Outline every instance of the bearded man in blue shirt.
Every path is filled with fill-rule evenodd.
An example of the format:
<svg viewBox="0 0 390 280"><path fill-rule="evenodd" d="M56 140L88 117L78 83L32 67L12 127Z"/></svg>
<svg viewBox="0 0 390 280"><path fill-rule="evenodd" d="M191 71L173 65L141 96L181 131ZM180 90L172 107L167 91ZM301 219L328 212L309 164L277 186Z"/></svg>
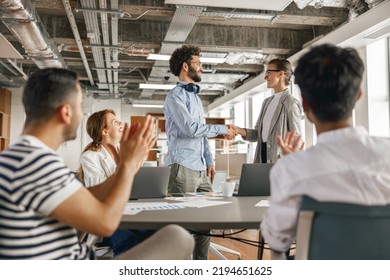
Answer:
<svg viewBox="0 0 390 280"><path fill-rule="evenodd" d="M170 91L166 98L164 106L164 113L166 121L166 131L168 139L168 153L166 161L166 165L171 166L171 170L168 193L203 192L207 192L212 191L211 185L215 174L214 161L208 141L208 137L214 137L218 135L224 135L228 139L232 139L236 136L233 129L225 125L215 125L205 124L202 104L199 96L200 88L196 83L200 82L203 69L200 60L200 48L193 46L183 46L174 51L169 61L170 69L173 74L179 78L177 86ZM193 259L207 259L210 242L210 237L203 235L195 235L196 244L193 254Z"/></svg>

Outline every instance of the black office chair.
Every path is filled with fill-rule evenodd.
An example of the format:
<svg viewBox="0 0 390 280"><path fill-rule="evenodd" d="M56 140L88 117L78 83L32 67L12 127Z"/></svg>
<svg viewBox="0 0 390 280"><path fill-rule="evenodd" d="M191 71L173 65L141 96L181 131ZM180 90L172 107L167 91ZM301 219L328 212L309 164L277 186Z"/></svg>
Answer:
<svg viewBox="0 0 390 280"><path fill-rule="evenodd" d="M346 203L324 202L317 201L307 196L303 196L302 199L298 225L296 242L297 246L295 258L299 260L306 259L343 260L341 259L360 260L378 260L382 259L386 260L390 260L390 205L378 206L366 206Z"/></svg>

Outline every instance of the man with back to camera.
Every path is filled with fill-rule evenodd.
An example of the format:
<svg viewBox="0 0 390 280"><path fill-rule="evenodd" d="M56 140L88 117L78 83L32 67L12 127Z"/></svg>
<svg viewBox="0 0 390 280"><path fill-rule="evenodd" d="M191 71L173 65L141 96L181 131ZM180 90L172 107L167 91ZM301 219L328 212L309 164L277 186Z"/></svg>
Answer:
<svg viewBox="0 0 390 280"><path fill-rule="evenodd" d="M229 139L233 139L236 133L225 125L215 125L205 124L202 104L199 96L200 88L196 83L200 82L203 69L200 60L200 50L198 47L185 45L175 50L172 55L169 61L170 69L173 74L179 78L179 82L167 95L164 106L164 113L166 121L166 131L168 139L168 154L166 160L166 165L171 166L171 170L168 193L174 193L197 192L208 192L212 191L211 185L214 179L215 171L213 158L207 138L219 135L224 135ZM210 241L210 237L199 235L195 235L195 249L193 255L193 259L207 259Z"/></svg>
<svg viewBox="0 0 390 280"><path fill-rule="evenodd" d="M83 116L83 95L75 72L55 67L37 71L30 76L25 86L22 99L26 115L26 119L22 135L17 141L0 154L0 226L1 230L0 241L0 259L95 259L95 252L91 247L78 241L76 229L101 236L110 236L117 229L130 194L134 176L139 168L139 163L156 141L153 135L154 127L152 117L147 117L144 125L137 124L130 127L126 123L120 143L120 158L116 173L100 184L87 190L69 169L55 151L65 141L75 139L77 128ZM146 241L120 255L115 259L185 259L191 256L194 243L192 236L183 228L176 226L167 226Z"/></svg>
<svg viewBox="0 0 390 280"><path fill-rule="evenodd" d="M364 127L353 127L352 114L356 102L362 95L360 87L364 68L363 63L355 49L349 48L341 48L333 45L325 44L313 48L299 59L295 74L295 79L301 90L303 108L309 121L315 125L318 137L317 144L309 149L290 154L280 159L273 168L270 175L271 187L270 207L264 217L261 227L262 234L265 240L271 247L273 259L282 259L296 237L296 233L301 196L306 194L319 201L342 202L366 205L384 205L390 203L390 142L389 138L371 137ZM297 145L290 145L286 146L286 141L279 137L279 143L283 150L292 151L297 149Z"/></svg>

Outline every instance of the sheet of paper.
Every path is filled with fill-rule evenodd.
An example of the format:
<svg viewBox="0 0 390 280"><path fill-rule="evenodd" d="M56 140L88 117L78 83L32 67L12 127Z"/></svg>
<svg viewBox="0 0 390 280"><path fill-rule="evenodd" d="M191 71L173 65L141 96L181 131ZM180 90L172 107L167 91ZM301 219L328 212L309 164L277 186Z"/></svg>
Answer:
<svg viewBox="0 0 390 280"><path fill-rule="evenodd" d="M154 202L136 203L130 202L129 204L128 202L126 206L123 214L134 215L142 211L160 210L179 209L184 208L184 206L181 206L181 203L172 203L170 204L166 202Z"/></svg>
<svg viewBox="0 0 390 280"><path fill-rule="evenodd" d="M125 207L123 214L130 215L135 215L142 211L143 210L133 210L135 209Z"/></svg>
<svg viewBox="0 0 390 280"><path fill-rule="evenodd" d="M208 194L193 196L173 197L167 197L164 199L173 201L190 202L202 200L220 200L225 198L221 195L211 193Z"/></svg>
<svg viewBox="0 0 390 280"><path fill-rule="evenodd" d="M179 203L181 204L180 205L187 207L193 207L198 208L214 206L219 205L228 204L233 202L223 201L208 200L202 199L192 201Z"/></svg>
<svg viewBox="0 0 390 280"><path fill-rule="evenodd" d="M176 201L182 201L180 202L189 201L194 201L199 199L199 197L193 196L184 196L180 197L168 197L164 198L167 200Z"/></svg>
<svg viewBox="0 0 390 280"><path fill-rule="evenodd" d="M254 206L257 207L269 207L270 205L268 200L261 200Z"/></svg>

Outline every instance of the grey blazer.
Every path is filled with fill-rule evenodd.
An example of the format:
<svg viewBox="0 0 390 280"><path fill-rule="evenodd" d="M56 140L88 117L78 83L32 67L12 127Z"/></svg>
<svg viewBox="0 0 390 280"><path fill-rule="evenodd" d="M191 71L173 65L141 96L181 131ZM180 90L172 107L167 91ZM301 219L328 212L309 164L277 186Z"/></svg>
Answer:
<svg viewBox="0 0 390 280"><path fill-rule="evenodd" d="M279 103L271 120L269 135L267 141L267 163L275 163L277 159L282 155L276 141L276 135L281 135L283 138L287 131L295 130L301 134L302 131L301 126L301 121L303 118L303 110L300 101L293 97L287 89L280 98ZM245 140L253 142L257 141L257 146L254 159L254 163L261 163L261 157L262 139L261 135L263 119L269 104L273 97L272 96L264 100L260 114L254 129L246 129L247 133Z"/></svg>

